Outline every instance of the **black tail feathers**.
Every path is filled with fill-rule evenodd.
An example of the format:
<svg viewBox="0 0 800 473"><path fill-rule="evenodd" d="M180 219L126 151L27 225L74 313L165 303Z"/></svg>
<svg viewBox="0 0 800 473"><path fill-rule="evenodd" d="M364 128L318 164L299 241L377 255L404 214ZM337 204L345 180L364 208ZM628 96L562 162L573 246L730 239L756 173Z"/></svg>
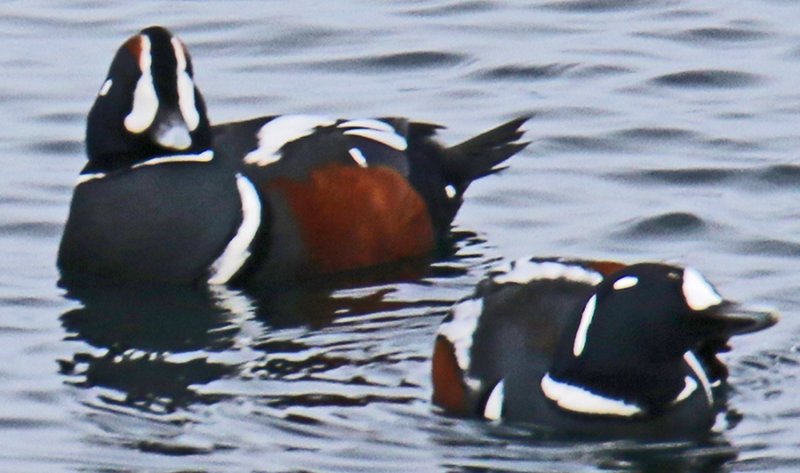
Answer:
<svg viewBox="0 0 800 473"><path fill-rule="evenodd" d="M530 143L517 141L525 134L520 128L531 116L523 116L510 121L449 148L445 150L444 159L448 172L464 190L473 181L506 168L499 165L512 156L526 147Z"/></svg>

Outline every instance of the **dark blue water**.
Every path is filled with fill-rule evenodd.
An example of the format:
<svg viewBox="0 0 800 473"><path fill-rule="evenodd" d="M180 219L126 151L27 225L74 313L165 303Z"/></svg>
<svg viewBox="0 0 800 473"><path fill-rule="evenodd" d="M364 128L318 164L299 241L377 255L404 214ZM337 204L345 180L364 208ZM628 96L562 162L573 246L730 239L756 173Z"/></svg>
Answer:
<svg viewBox="0 0 800 473"><path fill-rule="evenodd" d="M523 471L750 471L793 472L800 468L799 342L800 184L800 4L791 1L613 0L519 1L78 2L33 0L0 3L0 117L0 344L0 470L7 472L331 471L432 472ZM75 178L84 162L82 141L85 117L119 43L153 22L169 26L188 43L212 119L217 122L264 114L308 112L347 117L401 115L448 125L442 137L452 143L521 113L535 114L528 126L532 146L510 161L510 169L473 185L457 221L453 255L401 273L273 294L148 290L68 295L56 286L55 254ZM526 254L664 261L695 265L728 297L776 306L785 316L776 328L737 340L727 358L736 390L731 399L732 413L718 425L719 435L705 445L586 444L541 442L522 431L441 416L430 407L429 355L435 330L447 306L464 295L497 260Z"/></svg>

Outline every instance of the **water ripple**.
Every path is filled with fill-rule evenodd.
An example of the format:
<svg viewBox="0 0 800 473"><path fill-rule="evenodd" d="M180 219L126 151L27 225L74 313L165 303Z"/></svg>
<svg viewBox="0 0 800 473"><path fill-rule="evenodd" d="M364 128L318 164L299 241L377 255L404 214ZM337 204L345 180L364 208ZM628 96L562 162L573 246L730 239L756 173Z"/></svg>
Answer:
<svg viewBox="0 0 800 473"><path fill-rule="evenodd" d="M744 72L725 70L715 70L700 70L684 71L660 76L652 79L652 82L664 86L688 88L733 88L751 86L763 80L760 76Z"/></svg>
<svg viewBox="0 0 800 473"><path fill-rule="evenodd" d="M552 136L544 138L546 142L551 144L555 148L570 151L590 151L595 152L624 151L624 146L617 140L606 138L589 136L576 135L572 136Z"/></svg>
<svg viewBox="0 0 800 473"><path fill-rule="evenodd" d="M548 79L558 77L578 65L576 64L565 64L553 63L555 64L535 65L526 66L516 65L509 65L501 66L482 71L477 73L477 77L482 79L491 81L498 80L527 80Z"/></svg>
<svg viewBox="0 0 800 473"><path fill-rule="evenodd" d="M494 2L482 0L475 0L473 1L458 1L448 4L439 6L419 8L406 11L403 13L410 16L429 17L439 17L457 14L463 14L493 10L496 6Z"/></svg>
<svg viewBox="0 0 800 473"><path fill-rule="evenodd" d="M469 56L461 54L438 51L414 51L355 58L339 59L328 61L308 62L306 66L328 70L357 70L373 72L390 72L398 70L404 70L423 69L453 66L466 61Z"/></svg>
<svg viewBox="0 0 800 473"><path fill-rule="evenodd" d="M800 181L800 165L783 164L779 165L769 166L759 173L759 177L766 183L771 185L786 186L797 186Z"/></svg>
<svg viewBox="0 0 800 473"><path fill-rule="evenodd" d="M728 181L734 178L739 174L739 170L710 168L693 168L691 169L659 169L639 171L627 173L622 173L612 174L613 177L619 178L628 182L642 182L649 183L653 182L666 184L689 185L702 185L717 184Z"/></svg>
<svg viewBox="0 0 800 473"><path fill-rule="evenodd" d="M632 128L616 132L615 135L621 138L639 141L649 142L654 141L685 141L697 138L698 134L690 130L677 128L638 127L640 128Z"/></svg>
<svg viewBox="0 0 800 473"><path fill-rule="evenodd" d="M761 40L770 36L770 34L758 30L728 27L706 27L685 30L673 36L676 39L693 43L705 41L714 41L737 42Z"/></svg>
<svg viewBox="0 0 800 473"><path fill-rule="evenodd" d="M744 254L783 257L789 257L793 258L800 257L800 242L795 242L776 239L760 239L741 242L738 246L739 253Z"/></svg>
<svg viewBox="0 0 800 473"><path fill-rule="evenodd" d="M622 180L629 183L657 183L669 185L696 186L706 186L726 184L733 184L740 188L762 190L767 190L796 189L800 183L800 165L781 164L763 167L743 168L691 168L638 170L632 172L608 173L609 177Z"/></svg>
<svg viewBox="0 0 800 473"><path fill-rule="evenodd" d="M606 64L599 64L601 65L580 66L580 67L571 69L567 75L579 78L586 78L627 74L635 72L635 69L618 65Z"/></svg>
<svg viewBox="0 0 800 473"><path fill-rule="evenodd" d="M601 12L608 11L627 10L647 7L652 5L653 1L637 0L570 0L568 1L553 2L543 5L547 8L559 10L582 12Z"/></svg>
<svg viewBox="0 0 800 473"><path fill-rule="evenodd" d="M28 145L29 150L45 154L78 154L82 153L84 149L84 145L82 141L74 140L44 140L38 142L32 143Z"/></svg>
<svg viewBox="0 0 800 473"><path fill-rule="evenodd" d="M19 222L17 223L6 223L0 224L0 236L21 236L41 238L54 238L60 235L63 228L63 224L50 222Z"/></svg>
<svg viewBox="0 0 800 473"><path fill-rule="evenodd" d="M709 228L709 224L700 217L692 213L686 212L670 212L667 213L635 220L624 224L625 228L619 232L621 235L632 238L661 238L688 237L703 233Z"/></svg>

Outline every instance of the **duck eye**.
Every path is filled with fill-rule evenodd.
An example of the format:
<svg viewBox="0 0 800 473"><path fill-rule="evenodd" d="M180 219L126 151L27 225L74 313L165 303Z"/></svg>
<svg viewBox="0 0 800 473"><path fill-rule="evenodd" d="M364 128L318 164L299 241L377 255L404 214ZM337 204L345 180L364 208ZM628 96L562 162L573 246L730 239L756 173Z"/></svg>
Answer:
<svg viewBox="0 0 800 473"><path fill-rule="evenodd" d="M638 284L639 279L634 276L624 276L614 282L613 287L616 290L621 290L625 289L630 288Z"/></svg>

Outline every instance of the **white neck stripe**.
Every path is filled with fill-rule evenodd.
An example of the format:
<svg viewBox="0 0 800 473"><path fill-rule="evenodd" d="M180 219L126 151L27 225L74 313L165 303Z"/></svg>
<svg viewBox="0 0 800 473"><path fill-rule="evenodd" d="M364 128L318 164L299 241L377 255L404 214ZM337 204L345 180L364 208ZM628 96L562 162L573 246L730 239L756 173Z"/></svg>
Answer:
<svg viewBox="0 0 800 473"><path fill-rule="evenodd" d="M684 380L684 386L683 390L679 393L673 401L672 404L677 404L688 398L697 388L698 384L691 376L686 376Z"/></svg>
<svg viewBox="0 0 800 473"><path fill-rule="evenodd" d="M242 207L242 221L235 236L231 239L221 255L210 265L211 275L208 280L208 284L223 284L228 282L241 268L251 255L250 246L256 235L261 223L261 202L255 187L249 179L237 173L236 178L237 187L240 195Z"/></svg>
<svg viewBox="0 0 800 473"><path fill-rule="evenodd" d="M638 406L617 399L609 398L593 393L583 388L554 380L547 372L541 381L541 389L545 396L556 403L561 408L575 412L590 414L622 416L629 417L642 413L642 409Z"/></svg>
<svg viewBox="0 0 800 473"><path fill-rule="evenodd" d="M167 163L186 162L210 162L213 158L213 150L207 150L198 154L174 155L162 157L152 158L143 162L132 165L129 169L134 169L142 167ZM103 172L92 173L80 174L76 182L76 186L92 180L103 179L109 175Z"/></svg>
<svg viewBox="0 0 800 473"><path fill-rule="evenodd" d="M101 179L107 177L106 173L98 172L99 173L80 174L76 182L76 186L92 180Z"/></svg>
<svg viewBox="0 0 800 473"><path fill-rule="evenodd" d="M135 169L140 167L149 166L167 163L188 162L210 162L213 158L213 150L207 150L197 154L192 154L172 155L153 158L133 165L130 169Z"/></svg>
<svg viewBox="0 0 800 473"><path fill-rule="evenodd" d="M709 405L713 405L714 399L711 384L704 369L692 351L687 351L683 357L686 362L699 380L705 392Z"/></svg>

